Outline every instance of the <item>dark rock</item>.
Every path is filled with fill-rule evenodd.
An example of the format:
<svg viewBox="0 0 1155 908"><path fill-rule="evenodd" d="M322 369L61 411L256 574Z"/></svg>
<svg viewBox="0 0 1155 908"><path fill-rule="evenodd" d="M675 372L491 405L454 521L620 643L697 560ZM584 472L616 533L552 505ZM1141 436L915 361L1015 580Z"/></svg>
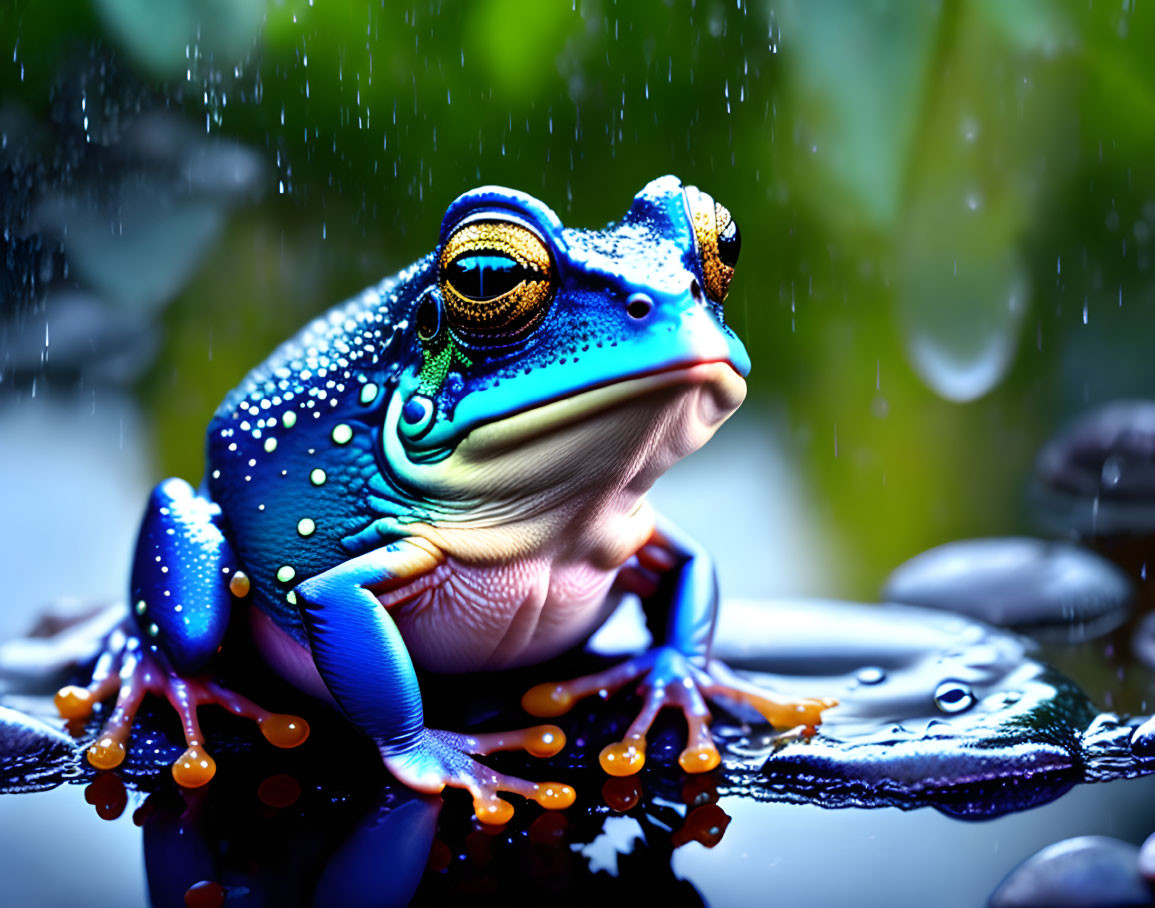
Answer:
<svg viewBox="0 0 1155 908"><path fill-rule="evenodd" d="M1154 892L1139 871L1139 848L1132 844L1105 836L1085 836L1065 840L1046 847L1015 867L996 889L989 900L989 908L1106 908L1110 906L1146 906L1155 904Z"/></svg>
<svg viewBox="0 0 1155 908"><path fill-rule="evenodd" d="M1148 880L1155 882L1155 833L1147 838L1140 850L1138 861L1140 873Z"/></svg>
<svg viewBox="0 0 1155 908"><path fill-rule="evenodd" d="M1155 612L1145 615L1132 635L1131 642L1133 654L1140 660L1150 667L1155 668Z"/></svg>
<svg viewBox="0 0 1155 908"><path fill-rule="evenodd" d="M1133 730L1130 740L1131 753L1140 760L1155 760L1155 717L1152 717Z"/></svg>
<svg viewBox="0 0 1155 908"><path fill-rule="evenodd" d="M924 552L897 568L891 575L882 594L884 599L961 613L995 625L1011 628L1051 642L1081 642L1107 634L1127 621L1136 594L1126 574L1109 561L1085 549L1070 544L1026 538L996 538L952 542Z"/></svg>
<svg viewBox="0 0 1155 908"><path fill-rule="evenodd" d="M7 707L0 706L0 790L7 792L39 790L59 784L59 766L70 758L76 748L71 738L39 720Z"/></svg>
<svg viewBox="0 0 1155 908"><path fill-rule="evenodd" d="M1039 499L1047 525L1061 532L1074 531L1082 535L1097 536L1146 534L1155 531L1155 401L1134 400L1112 402L1085 414L1045 446L1037 457L1036 472L1039 485Z"/></svg>

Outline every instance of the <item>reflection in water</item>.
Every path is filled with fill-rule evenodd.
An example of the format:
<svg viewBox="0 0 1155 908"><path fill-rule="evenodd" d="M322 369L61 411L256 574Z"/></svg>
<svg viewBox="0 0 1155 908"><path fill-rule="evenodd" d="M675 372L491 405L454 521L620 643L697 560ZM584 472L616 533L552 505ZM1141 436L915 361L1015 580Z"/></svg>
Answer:
<svg viewBox="0 0 1155 908"><path fill-rule="evenodd" d="M656 725L645 772L637 777L607 779L596 766L597 749L630 721L630 693L574 711L565 729L572 745L544 771L574 784L580 801L562 814L528 806L498 830L482 827L470 818L467 794L451 792L442 800L417 796L392 784L372 747L326 710L313 709L314 737L298 751L275 751L235 717L209 711L205 728L215 741L221 772L205 790L181 791L172 784L166 767L183 746L179 731L162 710L143 715L124 766L116 773L93 773L78 747L50 726L9 709L0 715L1 783L8 792L84 779L84 808L105 820L141 826L150 898L155 905L226 904L368 904L441 903L526 892L589 900L636 892L678 904L695 903L721 867L769 836L789 835L777 822L794 804L827 807L935 806L942 815L987 820L1051 802L1080 782L1110 780L1143 773L1150 736L1131 742L1136 722L1098 713L1076 684L1032 658L1025 640L959 616L910 607L800 601L729 604L718 629L715 653L789 692L793 686L839 698L820 728L777 734L738 704L716 726L722 738L723 768L709 775L687 776L676 767L683 732L672 718ZM436 719L493 727L510 723L507 704L535 677L529 670L496 676L459 715ZM903 825L887 812L867 812L899 838L926 824ZM533 773L529 758L507 753L493 760L504 771ZM819 855L824 834L845 812L823 812L810 847ZM734 892L776 871L772 863L733 879ZM587 670L602 657L575 654L573 661ZM430 702L452 702L431 689ZM688 880L678 867L700 867ZM262 691L275 700L292 692ZM1017 853L1002 872L1027 855Z"/></svg>

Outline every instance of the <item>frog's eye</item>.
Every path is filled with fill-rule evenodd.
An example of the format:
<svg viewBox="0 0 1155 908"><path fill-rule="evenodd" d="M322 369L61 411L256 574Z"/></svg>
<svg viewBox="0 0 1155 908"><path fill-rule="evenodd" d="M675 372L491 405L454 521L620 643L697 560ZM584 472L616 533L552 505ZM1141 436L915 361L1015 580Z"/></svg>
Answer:
<svg viewBox="0 0 1155 908"><path fill-rule="evenodd" d="M457 228L447 239L439 259L439 277L447 320L457 330L479 341L504 339L528 330L543 316L552 297L555 285L553 263L544 241L528 227L510 221L472 220Z"/></svg>
<svg viewBox="0 0 1155 908"><path fill-rule="evenodd" d="M739 230L729 211L706 194L692 186L686 186L685 191L700 257L706 293L719 303L725 300L739 254L741 243Z"/></svg>

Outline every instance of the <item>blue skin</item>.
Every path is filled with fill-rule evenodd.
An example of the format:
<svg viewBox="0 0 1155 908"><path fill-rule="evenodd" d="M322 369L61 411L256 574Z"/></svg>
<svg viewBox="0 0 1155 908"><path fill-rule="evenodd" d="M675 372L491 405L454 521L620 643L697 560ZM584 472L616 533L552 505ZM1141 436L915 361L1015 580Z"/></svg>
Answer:
<svg viewBox="0 0 1155 908"><path fill-rule="evenodd" d="M544 203L516 191L488 186L463 194L446 210L437 251L317 320L275 351L223 401L207 430L207 477L199 492L173 478L156 487L144 517L131 580L133 615L146 646L167 669L182 676L203 670L222 642L232 606L242 601L263 611L284 633L308 650L333 699L357 727L373 738L387 758L407 755L443 768L446 760L424 726L421 697L412 661L396 625L371 591L412 576L413 550L406 527L454 509L456 502L423 500L410 478L415 466L442 462L475 427L635 376L697 363L702 330L718 334L730 366L744 377L749 369L748 353L722 320L722 304L700 293L707 282L684 190L677 179L665 176L644 187L622 220L602 231L567 230ZM440 249L462 220L480 215L520 221L544 240L556 269L556 290L543 317L527 333L502 346L468 349L439 371L435 348L416 330L423 316L446 319L437 272ZM693 544L665 526L661 528L679 555L671 607L657 637L687 657L703 654L717 601L712 568ZM240 569L249 577L252 591L242 600L231 595L227 580ZM640 292L652 301L652 311L641 321L628 313L626 302Z"/></svg>

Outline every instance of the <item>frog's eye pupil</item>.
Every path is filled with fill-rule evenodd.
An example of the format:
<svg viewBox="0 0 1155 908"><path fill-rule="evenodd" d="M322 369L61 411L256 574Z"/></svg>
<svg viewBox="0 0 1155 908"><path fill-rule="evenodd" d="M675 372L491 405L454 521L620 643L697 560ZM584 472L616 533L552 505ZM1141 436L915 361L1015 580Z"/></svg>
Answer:
<svg viewBox="0 0 1155 908"><path fill-rule="evenodd" d="M717 241L719 259L730 268L734 268L739 256L741 245L741 239L739 230L735 221L731 219L725 228L719 233Z"/></svg>
<svg viewBox="0 0 1155 908"><path fill-rule="evenodd" d="M528 331L544 317L556 288L555 271L549 248L543 238L533 230L519 223L496 218L492 219L470 219L458 226L446 239L438 258L438 277L444 322L457 338L474 346L508 343Z"/></svg>
<svg viewBox="0 0 1155 908"><path fill-rule="evenodd" d="M521 265L509 256L491 253L464 254L450 263L447 276L449 281L463 296L475 300L488 300L504 295L524 281L534 280L537 276L529 269Z"/></svg>

